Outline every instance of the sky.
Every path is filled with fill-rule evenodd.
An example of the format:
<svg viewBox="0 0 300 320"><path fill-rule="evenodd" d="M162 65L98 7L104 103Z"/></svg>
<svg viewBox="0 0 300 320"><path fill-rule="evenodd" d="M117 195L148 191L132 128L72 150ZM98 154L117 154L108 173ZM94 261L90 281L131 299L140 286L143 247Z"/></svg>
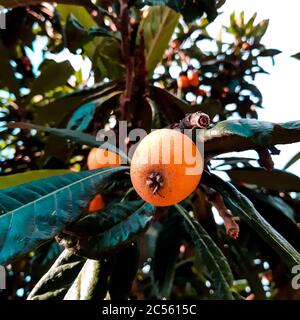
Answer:
<svg viewBox="0 0 300 320"><path fill-rule="evenodd" d="M223 13L207 28L210 34L217 36L222 25L228 25L230 15L234 10L238 13L244 10L246 19L251 17L257 11L257 21L264 19L269 19L269 27L265 35L262 39L262 43L268 48L273 48L281 50L282 54L275 56L275 66L272 66L271 59L265 58L261 59L261 66L268 71L271 75L258 75L255 81L255 83L262 93L264 109L258 110L259 120L264 120L274 122L283 122L287 121L300 120L300 61L290 57L291 55L300 52L300 39L299 35L300 27L300 20L299 16L300 8L300 0L287 0L283 1L275 0L226 0L225 4L220 9ZM273 156L273 160L277 168L282 168L289 159L295 154L300 151L300 143L296 143L288 146L277 146L281 151L280 156ZM300 176L300 160L288 169L289 171ZM251 156L252 154L248 152L242 154Z"/></svg>

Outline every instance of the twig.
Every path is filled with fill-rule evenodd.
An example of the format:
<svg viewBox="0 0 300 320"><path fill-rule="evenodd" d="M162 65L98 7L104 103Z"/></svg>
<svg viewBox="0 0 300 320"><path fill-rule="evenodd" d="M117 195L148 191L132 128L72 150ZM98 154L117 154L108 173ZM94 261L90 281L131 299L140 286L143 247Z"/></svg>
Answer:
<svg viewBox="0 0 300 320"><path fill-rule="evenodd" d="M266 148L261 148L256 150L259 156L259 160L258 161L259 165L265 169L265 170L270 171L273 169L274 165L274 163L270 154L269 150Z"/></svg>
<svg viewBox="0 0 300 320"><path fill-rule="evenodd" d="M169 127L173 129L178 129L182 130L187 129L193 129L195 128L204 129L208 127L210 123L210 117L206 114L200 111L198 111L198 112L186 114L184 118L178 123L173 124Z"/></svg>
<svg viewBox="0 0 300 320"><path fill-rule="evenodd" d="M202 184L201 186L202 186L206 195L206 197L209 203L217 209L220 215L224 221L224 225L227 233L230 237L236 240L238 238L239 234L239 227L234 218L231 214L231 211L225 206L224 201L222 195L213 189L206 186Z"/></svg>

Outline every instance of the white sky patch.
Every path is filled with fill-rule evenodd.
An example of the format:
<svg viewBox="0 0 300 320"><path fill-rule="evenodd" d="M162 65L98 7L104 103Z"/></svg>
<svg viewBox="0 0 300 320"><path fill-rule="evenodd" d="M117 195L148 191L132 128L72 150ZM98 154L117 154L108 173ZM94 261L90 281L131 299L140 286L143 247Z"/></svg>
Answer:
<svg viewBox="0 0 300 320"><path fill-rule="evenodd" d="M295 0L286 0L284 3L285 10L283 10L282 2L271 0L238 0L226 0L225 4L220 10L224 13L217 17L215 21L209 25L208 30L211 35L216 38L220 31L222 25L228 25L230 15L234 10L238 13L245 11L245 20L249 19L257 11L257 15L256 22L265 19L270 19L269 27L265 35L262 39L262 43L268 48L272 48L282 50L282 54L275 56L275 66L272 66L272 62L270 58L263 58L259 61L263 68L270 72L270 75L261 74L257 76L254 83L262 93L264 109L257 109L260 120L275 122L283 122L296 120L300 120L300 61L290 57L293 54L300 52L300 41L299 37L300 23L299 15L300 7L300 2ZM281 151L281 155L272 157L276 167L281 169L293 155L300 151L300 143L278 146ZM300 160L287 170L299 176L300 172Z"/></svg>

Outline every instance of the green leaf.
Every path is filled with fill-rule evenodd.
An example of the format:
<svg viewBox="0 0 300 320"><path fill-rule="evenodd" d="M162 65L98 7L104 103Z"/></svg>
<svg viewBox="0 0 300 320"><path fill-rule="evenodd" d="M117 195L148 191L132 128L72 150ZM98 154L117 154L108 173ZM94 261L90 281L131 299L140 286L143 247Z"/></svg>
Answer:
<svg viewBox="0 0 300 320"><path fill-rule="evenodd" d="M57 88L59 86L66 85L69 78L74 72L73 68L69 61L57 62L53 60L45 60L40 67L40 75L34 80L31 91L30 96L34 96L38 94L43 94L50 90Z"/></svg>
<svg viewBox="0 0 300 320"><path fill-rule="evenodd" d="M285 170L291 166L300 159L300 152L299 152L295 154L286 164L283 169L284 170Z"/></svg>
<svg viewBox="0 0 300 320"><path fill-rule="evenodd" d="M259 42L264 35L267 30L269 23L269 19L268 19L260 21L255 27L254 27L252 31L252 35L255 37L257 42Z"/></svg>
<svg viewBox="0 0 300 320"><path fill-rule="evenodd" d="M209 115L209 116L212 121L214 117L218 114L222 113L223 108L222 105L219 100L211 98L206 98L200 105L192 106L194 110L192 112L201 111Z"/></svg>
<svg viewBox="0 0 300 320"><path fill-rule="evenodd" d="M202 16L205 11L206 14L209 21L213 21L217 15L217 1L213 0L198 0L194 1L190 0L185 1L183 0L138 0L136 4L140 5L164 6L168 6L174 10L182 14L186 22L190 22Z"/></svg>
<svg viewBox="0 0 300 320"><path fill-rule="evenodd" d="M106 95L113 91L115 91L118 85L118 81L113 81L107 83L97 84L90 88L85 88L66 95L57 99L42 107L38 107L34 110L36 114L34 119L37 124L44 125L48 124L51 125L59 125L63 119L69 116L80 106L92 100L99 98L104 95Z"/></svg>
<svg viewBox="0 0 300 320"><path fill-rule="evenodd" d="M153 272L154 278L158 291L156 294L155 298L160 299L164 298L166 299L170 299L170 295L172 290L176 266L180 252L180 247L184 240L189 241L190 237L187 230L184 222L184 218L180 215L175 207L171 207L166 216L156 240L155 249L153 260Z"/></svg>
<svg viewBox="0 0 300 320"><path fill-rule="evenodd" d="M113 79L122 77L123 73L123 67L120 58L119 44L117 40L120 36L116 33L111 32L107 29L98 27L94 20L86 9L75 6L68 6L60 5L59 10L62 14L65 21L67 21L66 30L68 42L68 46L73 50L82 45L85 53L89 57L92 62L96 81L102 80L106 77ZM72 12L72 17L68 21L68 15ZM110 38L112 37L117 38L117 39Z"/></svg>
<svg viewBox="0 0 300 320"><path fill-rule="evenodd" d="M291 221L297 229L296 223L297 220L295 216L295 210L281 197L269 194L270 193L263 192L259 189L255 189L249 188L243 186L237 185L238 190L241 192L253 202L258 209L261 214L265 216L271 215L273 216L278 214L275 212L280 212L281 216L282 215L287 217L290 223ZM297 231L300 238L300 233ZM284 223L286 224L287 219Z"/></svg>
<svg viewBox="0 0 300 320"><path fill-rule="evenodd" d="M114 97L119 95L123 92L121 91L114 91L97 99L91 101L79 107L73 114L69 120L69 121L67 125L67 129L74 130L83 131L87 129L94 117L96 109L100 107L101 107L101 105L109 100Z"/></svg>
<svg viewBox="0 0 300 320"><path fill-rule="evenodd" d="M289 267L291 267L296 264L300 264L300 255L290 243L277 232L259 213L255 208L249 199L236 189L233 185L210 173L206 172L202 177L202 182L208 186L213 188L222 195L227 206L232 212L234 215L238 215L248 223L250 227L270 245L283 259Z"/></svg>
<svg viewBox="0 0 300 320"><path fill-rule="evenodd" d="M192 218L189 214L184 208L179 205L175 205L175 206L186 221L187 230L190 234L199 255L202 263L204 263L210 276L212 281L212 286L214 290L214 294L215 298L220 299L227 299L232 300L233 296L230 289L233 284L233 276L227 260L220 250L216 245L211 238L204 229L199 223L199 222Z"/></svg>
<svg viewBox="0 0 300 320"><path fill-rule="evenodd" d="M261 93L257 87L255 85L248 83L244 82L246 83L242 83L241 87L242 91L243 89L245 90L249 90L254 96L258 98L258 104L262 104L262 100L263 98Z"/></svg>
<svg viewBox="0 0 300 320"><path fill-rule="evenodd" d="M300 60L300 51L299 53L294 54L290 57L296 58L294 59Z"/></svg>
<svg viewBox="0 0 300 320"><path fill-rule="evenodd" d="M187 103L166 90L158 87L152 86L151 87L151 93L153 100L156 104L159 111L163 113L170 123L178 122L180 120L184 117L185 113L186 113L190 112L187 110L191 110L191 106Z"/></svg>
<svg viewBox="0 0 300 320"><path fill-rule="evenodd" d="M132 212L137 210L144 205L144 202L140 200L136 201L126 202L120 202L109 204L105 208L101 209L101 216L98 212L96 213L92 213L69 225L66 229L68 233L74 234L77 236L96 236L103 233L107 230L112 228L124 220L126 220L132 213Z"/></svg>
<svg viewBox="0 0 300 320"><path fill-rule="evenodd" d="M241 246L240 243L232 239L228 239L229 252L228 252L232 262L233 259L238 265L236 268L239 276L244 277L247 284L251 288L251 292L254 294L256 299L260 300L265 299L265 290L264 292L263 287L257 268L257 266L253 264L253 258L256 256L250 253L252 248L248 248L247 245ZM236 287L236 281L234 281L233 290L239 290ZM253 236L252 236L249 241L253 241Z"/></svg>
<svg viewBox="0 0 300 320"><path fill-rule="evenodd" d="M149 97L148 101L147 101L152 110L153 113L152 120L151 128L155 130L156 129L160 129L169 125L170 122L167 119L165 115L159 107L157 103Z"/></svg>
<svg viewBox="0 0 300 320"><path fill-rule="evenodd" d="M85 259L81 257L73 255L70 251L64 250L47 273L43 276L32 290L30 294L27 299L30 300L47 300L62 299L75 279L84 264Z"/></svg>
<svg viewBox="0 0 300 320"><path fill-rule="evenodd" d="M206 113L212 120L216 114L220 113L222 109L222 105L219 101L212 98L208 98L204 100L201 104L197 105L192 105L174 95L167 90L155 86L151 86L151 94L158 108L165 116L171 123L178 122L183 118L186 113L193 113L199 111Z"/></svg>
<svg viewBox="0 0 300 320"><path fill-rule="evenodd" d="M40 279L49 269L53 264L54 262L62 252L63 251L63 247L58 244L56 240L51 240L45 243L44 243L40 246L34 251L34 254L31 260L31 272L30 272L35 279Z"/></svg>
<svg viewBox="0 0 300 320"><path fill-rule="evenodd" d="M130 161L127 156L122 150L118 149L113 145L112 145L107 142L97 141L96 137L89 134L74 130L53 128L45 127L28 123L18 122L16 123L10 123L6 126L9 128L33 129L40 131L46 132L60 138L68 139L75 143L87 145L94 147L100 147L111 151L119 154L122 159L124 160L124 164Z"/></svg>
<svg viewBox="0 0 300 320"><path fill-rule="evenodd" d="M70 5L60 4L56 7L61 17L64 21L67 21L69 15L71 14L77 18L79 22L83 27L87 29L90 28L97 26L96 22L88 12L86 8L74 5Z"/></svg>
<svg viewBox="0 0 300 320"><path fill-rule="evenodd" d="M245 279L241 279L239 280L235 280L233 284L233 289L237 291L237 292L241 292L245 290L248 285L248 281Z"/></svg>
<svg viewBox="0 0 300 320"><path fill-rule="evenodd" d="M235 169L227 170L226 172L229 176L235 183L250 184L255 185L266 188L270 190L281 191L286 192L293 191L300 192L300 178L294 174L280 170L274 169L270 172L260 168L237 168Z"/></svg>
<svg viewBox="0 0 300 320"><path fill-rule="evenodd" d="M241 28L244 28L245 26L245 20L244 22L245 18L244 20L245 16L244 11L242 11L241 13L240 11L240 15L239 24Z"/></svg>
<svg viewBox="0 0 300 320"><path fill-rule="evenodd" d="M72 157L72 153L74 146L68 140L52 135L48 136L46 142L44 149L44 155L39 159L39 165L42 167L51 168L55 167L64 168L68 165L68 160Z"/></svg>
<svg viewBox="0 0 300 320"><path fill-rule="evenodd" d="M0 189L4 189L12 187L29 182L36 180L53 176L57 176L66 174L72 172L69 170L60 169L56 170L37 170L29 171L22 173L14 174L0 177Z"/></svg>
<svg viewBox="0 0 300 320"><path fill-rule="evenodd" d="M252 119L238 119L236 120L228 120L222 121L213 127L204 131L205 155L207 157L229 152L249 150L250 149L256 149L260 147L264 147L272 149L272 146L279 144L288 144L300 141L300 121L294 121L277 124L269 122Z"/></svg>
<svg viewBox="0 0 300 320"><path fill-rule="evenodd" d="M157 101L157 103L159 103L161 98L162 99L167 100L169 104L171 104L170 108L177 107L181 110L182 113L191 112L191 110L193 110L190 104L189 104L185 101L179 98L178 97L167 90L159 87L153 86L151 86L151 91L153 95Z"/></svg>
<svg viewBox="0 0 300 320"><path fill-rule="evenodd" d="M101 81L106 78L113 79L118 79L123 77L125 69L121 60L121 55L119 42L115 39L107 37L98 37L84 46L84 50L85 52L92 62L92 66L95 73L95 77L96 81Z"/></svg>
<svg viewBox="0 0 300 320"><path fill-rule="evenodd" d="M140 25L139 32L143 32L145 40L147 68L148 74L150 78L154 70L157 65L161 60L164 53L168 45L172 35L178 23L179 17L180 15L171 9L167 7L152 7L148 9L146 18L143 19Z"/></svg>
<svg viewBox="0 0 300 320"><path fill-rule="evenodd" d="M98 192L106 192L113 188L113 179L117 177L123 171L127 170L127 167L109 167L101 169L70 174L43 179L0 191L0 210L1 214L0 219L0 264L5 264L18 258L24 254L35 248L42 243L54 237L69 224L78 218L82 210L86 207L93 196Z"/></svg>
<svg viewBox="0 0 300 320"><path fill-rule="evenodd" d="M275 49L266 49L262 50L259 54L259 56L266 57L270 57L268 56L272 57L281 53L282 51Z"/></svg>
<svg viewBox="0 0 300 320"><path fill-rule="evenodd" d="M119 38L118 35L102 27L95 27L87 29L84 28L73 14L70 14L67 19L65 26L65 31L67 46L71 53L76 53L78 48L82 48L86 44L93 40L96 37L113 37L117 39Z"/></svg>
<svg viewBox="0 0 300 320"><path fill-rule="evenodd" d="M86 216L77 222L67 228L67 230L76 236L76 241L78 245L72 249L74 253L81 255L90 259L97 259L101 258L103 254L119 248L127 244L138 234L144 231L149 225L153 218L154 208L151 204L140 201L123 201L125 202L111 204L106 208L101 211L101 214L97 213ZM89 230L88 235L86 234L86 230Z"/></svg>
<svg viewBox="0 0 300 320"><path fill-rule="evenodd" d="M93 120L95 113L95 111L98 105L98 98L97 100L91 101L79 107L71 116L67 125L67 129L72 130L85 131Z"/></svg>
<svg viewBox="0 0 300 320"><path fill-rule="evenodd" d="M236 36L241 36L242 34L242 27L241 29L237 23L237 21L235 12L232 12L230 16L230 25L228 31L232 33Z"/></svg>
<svg viewBox="0 0 300 320"><path fill-rule="evenodd" d="M108 269L103 272L105 268L105 261L92 260L88 259L85 263L77 277L69 289L64 298L64 300L102 300L105 298L107 290Z"/></svg>
<svg viewBox="0 0 300 320"><path fill-rule="evenodd" d="M245 34L248 35L250 35L251 34L254 22L257 16L257 13L254 13L253 15L248 21L245 26L244 31L245 29Z"/></svg>
<svg viewBox="0 0 300 320"><path fill-rule="evenodd" d="M243 193L254 205L256 209L287 241L299 252L300 248L300 233L296 223L297 219L295 212L291 206L279 196L272 196L266 193L259 190L252 189L238 186L239 191ZM265 249L268 253L269 248L267 247Z"/></svg>
<svg viewBox="0 0 300 320"><path fill-rule="evenodd" d="M200 105L191 105L176 96L168 91L164 89L154 86L150 86L151 92L152 102L154 102L159 112L163 114L166 119L168 119L169 123L173 123L178 122L184 117L186 113L192 113L198 111L202 111L213 117L218 107L216 101L212 99ZM211 110L209 108L211 105Z"/></svg>

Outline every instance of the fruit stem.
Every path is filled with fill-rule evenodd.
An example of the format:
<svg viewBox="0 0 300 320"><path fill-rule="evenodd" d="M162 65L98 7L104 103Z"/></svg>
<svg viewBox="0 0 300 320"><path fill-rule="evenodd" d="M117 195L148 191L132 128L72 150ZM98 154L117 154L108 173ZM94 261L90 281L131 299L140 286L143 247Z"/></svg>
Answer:
<svg viewBox="0 0 300 320"><path fill-rule="evenodd" d="M161 173L157 172L151 172L147 178L146 183L151 189L154 195L157 194L159 195L158 190L163 186L164 180L164 179Z"/></svg>

